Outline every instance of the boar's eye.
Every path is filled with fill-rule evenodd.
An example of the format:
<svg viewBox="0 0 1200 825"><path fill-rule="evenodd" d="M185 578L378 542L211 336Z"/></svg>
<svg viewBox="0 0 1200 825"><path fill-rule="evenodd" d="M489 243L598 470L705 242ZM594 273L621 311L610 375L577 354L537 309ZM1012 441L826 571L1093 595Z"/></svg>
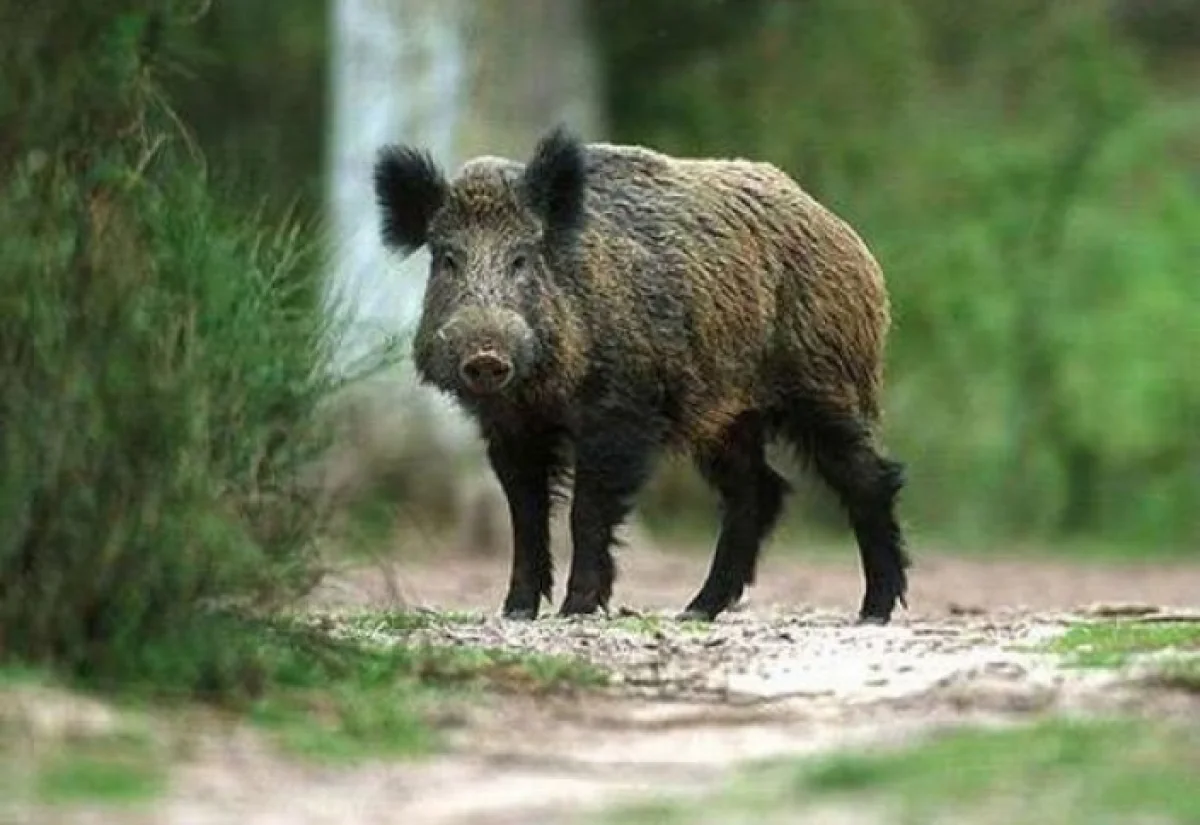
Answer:
<svg viewBox="0 0 1200 825"><path fill-rule="evenodd" d="M447 250L443 250L437 253L437 264L439 269L448 274L452 274L456 272L458 267L458 262L457 258L453 252Z"/></svg>
<svg viewBox="0 0 1200 825"><path fill-rule="evenodd" d="M510 269L514 275L520 275L528 268L529 258L526 253L521 252L513 256L510 263Z"/></svg>

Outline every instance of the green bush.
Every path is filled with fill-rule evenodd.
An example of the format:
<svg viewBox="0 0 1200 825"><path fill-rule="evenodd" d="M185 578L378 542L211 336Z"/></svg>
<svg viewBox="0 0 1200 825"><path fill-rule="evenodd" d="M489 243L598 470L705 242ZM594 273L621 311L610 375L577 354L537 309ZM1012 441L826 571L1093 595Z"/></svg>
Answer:
<svg viewBox="0 0 1200 825"><path fill-rule="evenodd" d="M186 661L188 656L222 656L217 638L194 650L187 646L203 638L209 609L229 605L271 606L305 591L320 573L314 543L324 516L302 474L325 444L319 404L334 388L328 363L335 330L319 306L320 247L314 228L291 223L265 229L255 216L234 212L205 183L202 164L161 92L161 72L173 65L191 13L160 3L123 0L107 4L62 3L26 4L22 15L5 20L0 130L0 499L0 655L53 662L89 675L121 674L171 650L197 688L208 678L204 661Z"/></svg>

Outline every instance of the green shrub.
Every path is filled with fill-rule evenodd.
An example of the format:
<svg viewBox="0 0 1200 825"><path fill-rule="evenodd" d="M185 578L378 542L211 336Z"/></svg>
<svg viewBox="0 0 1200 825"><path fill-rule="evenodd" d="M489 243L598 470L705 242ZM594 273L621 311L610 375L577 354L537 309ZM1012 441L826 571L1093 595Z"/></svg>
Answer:
<svg viewBox="0 0 1200 825"><path fill-rule="evenodd" d="M314 545L323 517L312 485L302 484L302 472L325 445L320 403L335 387L328 364L335 329L319 304L320 245L314 228L291 223L270 228L232 209L207 187L202 163L160 90L159 75L176 60L172 47L190 20L170 4L125 0L108 4L32 3L8 28L2 53L4 95L0 109L0 440L0 655L55 662L90 675L116 675L143 666L154 651L174 650L182 662L203 632L210 608L243 604L261 608L284 602L313 584L319 572ZM183 665L197 687L207 678L204 661ZM193 655L220 656L220 640L208 639Z"/></svg>

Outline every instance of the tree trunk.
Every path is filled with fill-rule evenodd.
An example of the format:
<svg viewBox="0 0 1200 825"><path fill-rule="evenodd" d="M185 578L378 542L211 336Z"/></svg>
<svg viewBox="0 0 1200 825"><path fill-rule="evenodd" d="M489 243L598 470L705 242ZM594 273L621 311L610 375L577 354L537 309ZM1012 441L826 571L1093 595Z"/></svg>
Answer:
<svg viewBox="0 0 1200 825"><path fill-rule="evenodd" d="M328 292L332 310L344 311L353 323L339 349L339 368L347 369L375 345L397 334L405 340L401 366L352 395L356 419L368 431L356 433L356 445L341 445L338 464L360 466L364 475L374 475L373 466L407 467L415 445L427 462L429 439L439 443L449 461L462 456L468 476L478 472L483 452L464 416L441 396L415 385L407 343L420 315L428 257L424 249L399 262L380 245L378 209L373 191L372 168L379 147L398 141L426 147L450 175L466 158L483 153L526 158L537 135L554 123L565 122L586 137L600 136L599 87L581 0L331 0L332 117L328 179L332 253ZM342 479L357 488L374 486L371 478Z"/></svg>

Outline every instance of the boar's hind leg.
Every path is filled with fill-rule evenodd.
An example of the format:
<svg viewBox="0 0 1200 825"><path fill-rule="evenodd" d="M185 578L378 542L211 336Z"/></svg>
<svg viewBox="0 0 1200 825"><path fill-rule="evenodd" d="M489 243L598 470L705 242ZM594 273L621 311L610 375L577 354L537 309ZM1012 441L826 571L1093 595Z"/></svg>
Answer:
<svg viewBox="0 0 1200 825"><path fill-rule="evenodd" d="M575 444L575 462L570 524L573 549L566 596L559 611L562 616L594 613L601 607L607 608L612 593L615 571L611 548L615 530L631 511L637 493L649 477L653 459L660 443L659 428L646 417L611 413L599 415L584 428L583 434Z"/></svg>
<svg viewBox="0 0 1200 825"><path fill-rule="evenodd" d="M557 471L557 444L551 433L536 432L515 436L511 434L493 436L488 443L488 458L507 498L513 535L513 554L510 582L502 613L506 618L531 620L537 618L541 597L551 598L552 584L552 561L549 548L550 487Z"/></svg>
<svg viewBox="0 0 1200 825"><path fill-rule="evenodd" d="M827 412L823 414L805 415L797 422L802 429L799 435L818 472L838 496L848 514L859 548L865 583L865 590L858 621L863 624L887 624L897 602L905 605L909 559L904 549L904 538L895 516L896 498L904 484L904 468L901 463L882 456L871 441L869 428L860 418L848 413Z"/></svg>
<svg viewBox="0 0 1200 825"><path fill-rule="evenodd" d="M746 585L753 584L757 560L762 544L778 521L788 485L766 462L764 453L765 437L761 415L750 413L739 418L723 434L716 447L698 457L697 463L701 472L720 495L722 510L721 528L710 569L703 586L681 615L680 619L711 620L738 601Z"/></svg>

